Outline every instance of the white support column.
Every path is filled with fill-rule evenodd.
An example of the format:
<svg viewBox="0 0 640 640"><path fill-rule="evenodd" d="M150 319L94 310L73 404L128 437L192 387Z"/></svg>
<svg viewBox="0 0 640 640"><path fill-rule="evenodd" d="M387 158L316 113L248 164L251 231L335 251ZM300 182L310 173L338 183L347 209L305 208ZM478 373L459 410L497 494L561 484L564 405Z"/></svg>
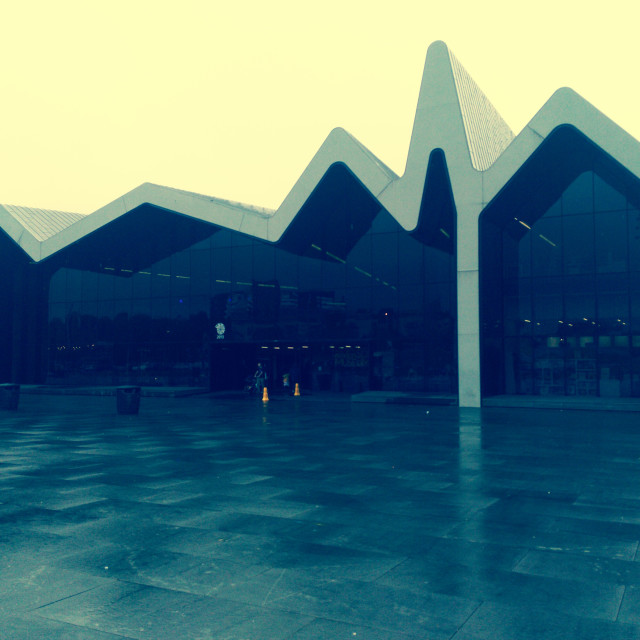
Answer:
<svg viewBox="0 0 640 640"><path fill-rule="evenodd" d="M456 199L457 211L457 311L458 353L458 383L459 407L481 407L480 336L479 307L479 258L478 217L482 207L482 181L478 174L471 174L458 188L459 195Z"/></svg>
<svg viewBox="0 0 640 640"><path fill-rule="evenodd" d="M458 379L459 407L481 407L480 377L480 345L479 322L479 298L478 294L479 274L478 269L466 271L458 271L457 278L458 352Z"/></svg>

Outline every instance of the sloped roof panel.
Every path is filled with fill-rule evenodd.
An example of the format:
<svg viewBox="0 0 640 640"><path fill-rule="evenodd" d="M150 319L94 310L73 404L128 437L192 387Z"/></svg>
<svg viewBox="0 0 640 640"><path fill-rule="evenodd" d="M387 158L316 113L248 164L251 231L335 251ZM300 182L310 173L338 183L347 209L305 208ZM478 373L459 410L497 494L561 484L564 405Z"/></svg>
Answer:
<svg viewBox="0 0 640 640"><path fill-rule="evenodd" d="M47 239L85 217L83 214L74 213L12 205L0 205L38 241L43 241Z"/></svg>
<svg viewBox="0 0 640 640"><path fill-rule="evenodd" d="M489 168L508 146L514 138L514 134L492 104L453 54L449 51L453 75L457 90L472 166L479 171L483 171Z"/></svg>

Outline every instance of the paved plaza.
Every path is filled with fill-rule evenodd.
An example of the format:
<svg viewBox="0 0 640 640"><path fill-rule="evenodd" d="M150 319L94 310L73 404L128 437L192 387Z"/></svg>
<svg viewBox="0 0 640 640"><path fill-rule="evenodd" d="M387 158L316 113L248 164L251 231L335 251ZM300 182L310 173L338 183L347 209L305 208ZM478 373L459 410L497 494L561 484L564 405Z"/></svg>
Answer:
<svg viewBox="0 0 640 640"><path fill-rule="evenodd" d="M0 412L0 639L5 640L442 640L638 640L640 631L640 414L549 410L368 405L327 398L275 398L267 404L249 398L142 398L139 416L116 416L114 397L21 396L19 410Z"/></svg>

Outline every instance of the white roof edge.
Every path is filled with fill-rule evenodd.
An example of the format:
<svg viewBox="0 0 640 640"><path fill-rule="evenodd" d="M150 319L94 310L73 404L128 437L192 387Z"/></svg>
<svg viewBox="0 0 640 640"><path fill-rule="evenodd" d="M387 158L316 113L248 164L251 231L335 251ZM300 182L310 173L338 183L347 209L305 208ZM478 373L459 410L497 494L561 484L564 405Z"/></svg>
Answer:
<svg viewBox="0 0 640 640"><path fill-rule="evenodd" d="M484 204L502 188L546 137L557 127L565 124L574 126L640 179L640 143L571 89L563 88L557 90L515 138L507 126L450 52L445 43L438 41L429 46L405 172L400 178L361 143L342 128L332 130L276 211L270 210L149 183L143 184L42 241L38 239L4 208L0 206L0 226L35 262L44 259L145 203L182 215L273 242L279 239L333 164L343 163L381 205L392 214L405 229L412 229L417 222L429 156L435 148L444 150L455 198L459 187L466 192L460 197L465 198L481 176ZM473 119L490 112L492 123L485 131ZM498 140L492 137L494 133L503 137Z"/></svg>
<svg viewBox="0 0 640 640"><path fill-rule="evenodd" d="M571 88L564 87L556 90L497 160L485 173L484 183L485 187L484 199L487 203L498 193L531 155L557 127L568 125L574 127L633 174L640 180L640 142L628 133Z"/></svg>
<svg viewBox="0 0 640 640"><path fill-rule="evenodd" d="M42 242L41 260L48 257L112 221L144 204L150 204L181 215L270 241L277 241L315 188L331 165L339 162L344 163L374 196L381 192L395 175L379 161L374 160L375 156L352 136L338 127L331 132L278 209L274 211L149 183L143 184Z"/></svg>

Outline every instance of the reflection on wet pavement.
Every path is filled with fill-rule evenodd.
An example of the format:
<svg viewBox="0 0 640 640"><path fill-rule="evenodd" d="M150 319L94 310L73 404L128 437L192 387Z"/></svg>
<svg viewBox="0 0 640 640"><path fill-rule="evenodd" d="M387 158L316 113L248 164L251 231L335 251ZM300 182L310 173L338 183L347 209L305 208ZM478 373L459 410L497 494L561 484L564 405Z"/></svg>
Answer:
<svg viewBox="0 0 640 640"><path fill-rule="evenodd" d="M283 398L267 403L202 396L189 398L144 398L139 416L118 416L111 397L23 396L19 410L0 413L0 637L8 640L211 639L327 640L510 639L640 638L640 435L636 414L543 410L368 405L314 398Z"/></svg>

